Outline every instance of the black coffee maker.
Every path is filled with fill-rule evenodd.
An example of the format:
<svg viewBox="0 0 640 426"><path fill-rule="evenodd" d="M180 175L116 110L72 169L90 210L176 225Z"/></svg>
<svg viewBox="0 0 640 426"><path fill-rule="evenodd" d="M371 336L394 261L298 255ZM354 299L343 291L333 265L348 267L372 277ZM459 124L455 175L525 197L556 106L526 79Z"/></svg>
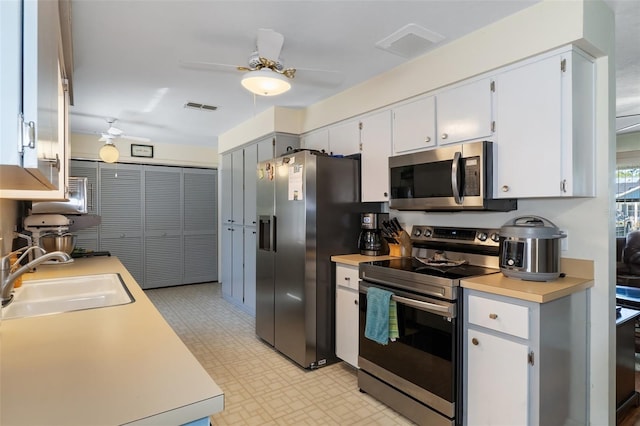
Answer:
<svg viewBox="0 0 640 426"><path fill-rule="evenodd" d="M361 231L359 236L358 247L362 255L376 256L389 254L389 248L387 242L382 234L381 225L383 221L388 221L389 217L388 213L361 213Z"/></svg>

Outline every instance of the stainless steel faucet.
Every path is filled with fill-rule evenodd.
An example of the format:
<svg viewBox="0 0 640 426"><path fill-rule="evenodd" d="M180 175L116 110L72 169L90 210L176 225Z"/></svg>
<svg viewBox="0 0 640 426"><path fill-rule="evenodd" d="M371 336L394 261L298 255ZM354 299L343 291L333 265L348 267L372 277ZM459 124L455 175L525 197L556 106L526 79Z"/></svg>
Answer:
<svg viewBox="0 0 640 426"><path fill-rule="evenodd" d="M38 249L47 254L44 254L16 270L15 272L11 273L11 269L12 265L10 260L10 256L18 252L12 252L1 258L0 263L0 279L2 302L2 307L10 303L13 297L12 293L14 286L15 280L23 274L40 264L49 260L59 260L66 263L72 259L67 253L60 251L46 253L44 249L34 246L26 250L16 262L19 263L24 257L28 253L33 250Z"/></svg>

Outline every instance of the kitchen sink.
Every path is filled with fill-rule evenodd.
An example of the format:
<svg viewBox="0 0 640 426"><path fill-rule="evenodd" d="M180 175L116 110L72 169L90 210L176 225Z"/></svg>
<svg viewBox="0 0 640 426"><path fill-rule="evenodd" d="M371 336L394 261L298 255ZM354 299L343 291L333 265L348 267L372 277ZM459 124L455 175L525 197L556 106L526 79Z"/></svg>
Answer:
<svg viewBox="0 0 640 426"><path fill-rule="evenodd" d="M22 286L15 290L13 302L2 308L2 318L7 319L37 316L127 304L135 301L121 278L119 274L112 273L37 280L25 280Z"/></svg>

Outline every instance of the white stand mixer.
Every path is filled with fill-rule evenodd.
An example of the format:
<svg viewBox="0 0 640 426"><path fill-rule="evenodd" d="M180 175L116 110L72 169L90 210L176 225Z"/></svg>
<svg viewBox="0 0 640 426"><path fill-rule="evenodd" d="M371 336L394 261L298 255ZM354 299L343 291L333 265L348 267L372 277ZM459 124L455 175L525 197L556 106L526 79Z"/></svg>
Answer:
<svg viewBox="0 0 640 426"><path fill-rule="evenodd" d="M74 223L73 219L60 214L36 214L25 217L24 222L24 228L32 233L32 246L41 247L40 242L41 237L48 234L54 234L61 235L69 231L70 226ZM36 250L35 256L36 258L40 256L40 252Z"/></svg>

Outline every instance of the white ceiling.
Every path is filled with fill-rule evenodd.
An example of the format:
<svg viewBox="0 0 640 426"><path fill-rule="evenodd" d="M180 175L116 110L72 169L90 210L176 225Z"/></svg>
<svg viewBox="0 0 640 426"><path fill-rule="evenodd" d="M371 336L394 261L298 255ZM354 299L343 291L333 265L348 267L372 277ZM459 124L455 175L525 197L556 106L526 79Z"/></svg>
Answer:
<svg viewBox="0 0 640 426"><path fill-rule="evenodd" d="M70 110L70 128L73 133L91 133L107 130L107 116L118 119L115 125L129 135L151 138L150 142L216 146L218 135L272 106L305 107L392 68L410 59L376 48L374 44L411 22L445 36L442 45L531 5L538 0L400 1L307 1L127 0L72 0L72 26L74 57L73 93L74 103ZM285 66L298 68L291 91L276 97L255 97L240 86L241 73L230 68L216 71L185 67L181 62L198 61L247 66L247 59L254 49L258 28L270 28L282 33L285 39L281 56ZM640 22L640 2L633 0L608 0L617 16L617 72L618 88L617 115L636 115L635 120L640 122L640 49L638 45ZM187 101L218 106L215 112L190 110L183 107ZM338 71L332 75L303 69Z"/></svg>

